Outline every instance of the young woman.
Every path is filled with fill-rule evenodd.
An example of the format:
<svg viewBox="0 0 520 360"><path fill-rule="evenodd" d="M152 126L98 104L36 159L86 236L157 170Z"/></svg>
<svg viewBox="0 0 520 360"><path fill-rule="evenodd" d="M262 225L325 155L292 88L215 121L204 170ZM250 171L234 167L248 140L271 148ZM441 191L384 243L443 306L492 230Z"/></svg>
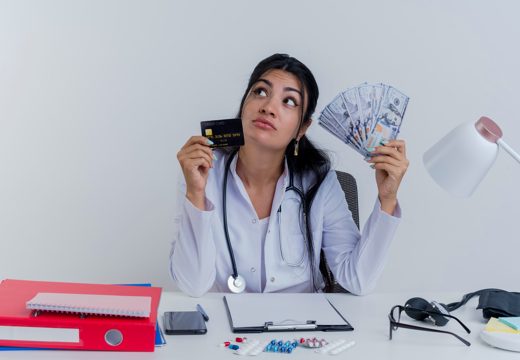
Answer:
<svg viewBox="0 0 520 360"><path fill-rule="evenodd" d="M404 140L394 140L375 148L368 162L374 165L378 196L373 210L361 234L355 225L335 173L326 154L313 146L305 134L312 121L319 93L315 79L309 69L295 58L282 54L275 54L261 61L252 73L238 112L243 124L245 144L239 148L226 151L211 149L207 137L192 136L177 154L185 180L181 192L177 226L170 256L170 272L180 289L192 296L200 296L209 290L241 292L310 292L323 291L327 285L319 270L320 252L324 252L328 265L339 284L354 294L363 294L372 289L382 271L388 249L400 219L400 211L397 201L397 191L408 166Z"/></svg>

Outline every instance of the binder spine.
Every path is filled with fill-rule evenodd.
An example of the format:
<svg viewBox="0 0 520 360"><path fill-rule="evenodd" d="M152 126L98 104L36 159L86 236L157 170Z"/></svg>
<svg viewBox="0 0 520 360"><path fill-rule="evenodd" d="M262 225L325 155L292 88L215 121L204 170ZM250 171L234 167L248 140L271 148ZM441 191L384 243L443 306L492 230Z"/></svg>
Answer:
<svg viewBox="0 0 520 360"><path fill-rule="evenodd" d="M155 351L155 325L150 323L139 326L107 321L96 321L92 323L80 323L74 327L56 327L54 322L42 319L35 319L36 323L32 326L18 322L13 322L0 326L0 346L43 348L70 350L128 351L151 352Z"/></svg>

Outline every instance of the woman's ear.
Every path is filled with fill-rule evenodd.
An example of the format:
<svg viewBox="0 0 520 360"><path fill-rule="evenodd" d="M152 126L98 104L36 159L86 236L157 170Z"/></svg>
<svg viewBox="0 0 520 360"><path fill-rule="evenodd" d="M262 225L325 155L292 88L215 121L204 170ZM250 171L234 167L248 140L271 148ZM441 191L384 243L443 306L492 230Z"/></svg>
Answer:
<svg viewBox="0 0 520 360"><path fill-rule="evenodd" d="M301 139L305 134L307 130L311 124L313 120L311 119L313 118L309 118L308 120L303 123L297 136L297 140Z"/></svg>

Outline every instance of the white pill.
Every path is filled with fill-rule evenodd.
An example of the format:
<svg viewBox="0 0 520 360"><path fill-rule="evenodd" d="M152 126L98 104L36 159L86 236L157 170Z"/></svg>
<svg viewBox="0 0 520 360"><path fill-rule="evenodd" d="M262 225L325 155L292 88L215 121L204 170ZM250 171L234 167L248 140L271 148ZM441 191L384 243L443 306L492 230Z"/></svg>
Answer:
<svg viewBox="0 0 520 360"><path fill-rule="evenodd" d="M238 355L246 355L251 351L260 343L259 340L251 340L245 345L243 345L238 349L233 352Z"/></svg>
<svg viewBox="0 0 520 360"><path fill-rule="evenodd" d="M332 350L333 349L341 345L347 341L344 339L340 339L338 340L332 341L332 342L323 347L316 350L314 351L317 353L325 354Z"/></svg>
<svg viewBox="0 0 520 360"><path fill-rule="evenodd" d="M268 340L261 343L248 352L247 355L252 356L256 356L263 352L265 348L270 342L270 340Z"/></svg>
<svg viewBox="0 0 520 360"><path fill-rule="evenodd" d="M330 351L331 356L332 355L336 355L355 345L355 341L350 341L335 348Z"/></svg>

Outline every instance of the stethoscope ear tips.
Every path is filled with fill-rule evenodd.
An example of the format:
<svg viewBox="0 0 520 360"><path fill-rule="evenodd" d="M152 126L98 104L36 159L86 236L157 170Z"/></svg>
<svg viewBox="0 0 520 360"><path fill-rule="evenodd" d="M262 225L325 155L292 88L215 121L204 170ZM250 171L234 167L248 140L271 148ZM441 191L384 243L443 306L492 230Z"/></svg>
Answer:
<svg viewBox="0 0 520 360"><path fill-rule="evenodd" d="M246 286L246 282L244 278L242 276L238 275L237 274L236 279L232 274L228 279L227 283L229 288L231 292L236 293L241 293L245 290Z"/></svg>

